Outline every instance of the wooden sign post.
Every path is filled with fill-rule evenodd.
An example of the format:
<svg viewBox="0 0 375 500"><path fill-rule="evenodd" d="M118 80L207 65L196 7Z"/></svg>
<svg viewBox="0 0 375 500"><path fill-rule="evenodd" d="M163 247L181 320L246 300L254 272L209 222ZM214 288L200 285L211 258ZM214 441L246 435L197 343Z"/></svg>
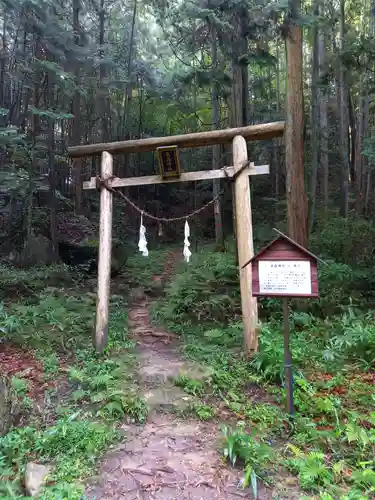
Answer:
<svg viewBox="0 0 375 500"><path fill-rule="evenodd" d="M294 414L292 359L289 342L289 298L307 297L314 298L319 297L317 269L318 258L307 250L282 233L276 230L279 236L245 264L244 268L250 264L252 268L252 294L256 297L282 297L283 305L284 337L284 357L286 400L286 407L289 414Z"/></svg>

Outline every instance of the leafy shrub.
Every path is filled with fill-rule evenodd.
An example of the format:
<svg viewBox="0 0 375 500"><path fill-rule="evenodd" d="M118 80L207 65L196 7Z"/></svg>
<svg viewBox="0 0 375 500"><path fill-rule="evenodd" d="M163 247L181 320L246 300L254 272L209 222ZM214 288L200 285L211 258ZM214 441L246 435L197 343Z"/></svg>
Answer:
<svg viewBox="0 0 375 500"><path fill-rule="evenodd" d="M229 426L223 426L222 431L224 438L224 446L223 455L234 465L238 462L244 464L245 468L245 473L241 483L244 488L251 484L254 498L257 498L257 478L266 464L273 460L274 453L271 447L265 443L255 438L255 436L245 432L242 424L240 424L234 429Z"/></svg>
<svg viewBox="0 0 375 500"><path fill-rule="evenodd" d="M364 267L372 265L374 261L375 233L375 227L367 221L352 214L346 219L339 217L331 217L327 219L319 226L317 232L311 237L311 245L315 253L323 258L330 258L338 262L353 266L363 265Z"/></svg>
<svg viewBox="0 0 375 500"><path fill-rule="evenodd" d="M324 351L324 355L327 360L339 359L344 360L359 361L367 368L375 364L375 329L372 313L358 315L351 309L350 309L345 313L340 318L330 324L331 328L331 334Z"/></svg>
<svg viewBox="0 0 375 500"><path fill-rule="evenodd" d="M191 324L212 321L226 324L240 313L240 297L238 271L233 255L229 253L210 253L203 251L193 256L191 264L181 266L180 271L166 290L168 301L160 306L159 313L166 321L184 322Z"/></svg>
<svg viewBox="0 0 375 500"><path fill-rule="evenodd" d="M85 341L90 342L89 333L94 323L94 301L92 297L84 294L78 297L55 295L50 292L40 294L38 302L31 304L17 304L7 310L0 306L0 329L4 336L17 343L26 342L34 347L43 346L45 351L47 344L50 348L53 346L65 350Z"/></svg>
<svg viewBox="0 0 375 500"><path fill-rule="evenodd" d="M182 388L187 393L196 396L202 396L205 391L204 384L202 381L190 378L185 375L180 375L174 379L174 384L178 387Z"/></svg>
<svg viewBox="0 0 375 500"><path fill-rule="evenodd" d="M216 412L215 408L212 406L205 404L197 403L193 403L192 405L192 409L199 419L203 421L207 421L211 419L215 416Z"/></svg>
<svg viewBox="0 0 375 500"><path fill-rule="evenodd" d="M60 455L69 456L83 456L90 460L100 454L114 439L116 435L116 431L112 428L100 423L82 420L76 420L78 414L74 414L68 418L60 420L53 426L37 434L37 436L34 447L35 452L42 458L50 459Z"/></svg>
<svg viewBox="0 0 375 500"><path fill-rule="evenodd" d="M121 361L108 358L102 359L100 363L94 353L90 350L84 350L79 353L83 360L80 368L73 366L68 369L68 377L75 390L73 392L71 396L72 401L76 403L81 402L87 402L96 415L99 415L108 420L122 420L126 415L131 421L144 422L147 412L147 408L144 402L132 390L132 381L128 369L133 360L131 356L126 360L123 352ZM127 390L123 389L124 384L127 384Z"/></svg>
<svg viewBox="0 0 375 500"><path fill-rule="evenodd" d="M60 482L53 487L51 492L46 491L42 497L46 499L61 498L82 498L78 496L53 496L52 492L82 492L82 489L71 483L87 474L94 463L95 459L117 439L119 433L111 426L107 426L101 423L78 419L78 412L67 418L58 420L53 426L40 430L30 427L15 429L0 439L0 476L6 480L0 484L0 493L6 494L12 491L16 499L15 493L20 487L18 480L11 480L17 470L18 478L22 476L26 462L31 460L46 461L55 460L55 469L50 479Z"/></svg>
<svg viewBox="0 0 375 500"><path fill-rule="evenodd" d="M284 377L284 348L282 330L281 324L271 323L261 325L259 340L259 350L252 359L251 365L255 371L261 374L264 379L276 382L281 382ZM302 364L303 360L308 359L311 352L307 353L305 342L301 342L299 335L294 332L291 339L291 348L293 355L293 360L296 365Z"/></svg>
<svg viewBox="0 0 375 500"><path fill-rule="evenodd" d="M68 266L62 265L44 266L36 268L32 268L27 270L19 269L4 264L0 264L0 299L27 296L32 295L43 290L48 286L61 286L65 284L71 284L73 280L73 276L69 272Z"/></svg>
<svg viewBox="0 0 375 500"><path fill-rule="evenodd" d="M251 404L246 405L244 409L244 414L257 428L260 435L264 432L270 433L272 432L277 433L281 433L284 429L283 425L285 420L285 416L278 406L267 404L255 404L252 401Z"/></svg>
<svg viewBox="0 0 375 500"><path fill-rule="evenodd" d="M331 313L337 311L342 305L349 304L350 298L361 295L359 291L355 291L355 284L359 277L358 271L355 271L350 265L334 262L327 262L327 263L319 265L319 286L321 298L317 302L322 312L327 312Z"/></svg>
<svg viewBox="0 0 375 500"><path fill-rule="evenodd" d="M125 278L132 287L143 287L148 291L152 288L153 282L152 277L155 275L161 275L163 271L165 262L167 258L167 250L152 250L147 258L143 257L136 249L134 253L128 260L124 274L123 272Z"/></svg>

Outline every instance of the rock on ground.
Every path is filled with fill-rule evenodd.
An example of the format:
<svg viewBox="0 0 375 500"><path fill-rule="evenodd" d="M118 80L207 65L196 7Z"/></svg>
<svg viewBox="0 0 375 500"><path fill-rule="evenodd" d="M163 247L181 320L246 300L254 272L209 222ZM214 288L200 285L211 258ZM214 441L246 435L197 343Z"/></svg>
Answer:
<svg viewBox="0 0 375 500"><path fill-rule="evenodd" d="M28 495L32 497L36 497L40 492L51 469L51 466L39 464L33 462L29 462L26 466L25 473L25 488Z"/></svg>
<svg viewBox="0 0 375 500"><path fill-rule="evenodd" d="M50 240L45 237L41 235L32 235L29 240L27 247L22 254L21 257L22 264L25 266L48 265L53 262L53 255L52 244Z"/></svg>

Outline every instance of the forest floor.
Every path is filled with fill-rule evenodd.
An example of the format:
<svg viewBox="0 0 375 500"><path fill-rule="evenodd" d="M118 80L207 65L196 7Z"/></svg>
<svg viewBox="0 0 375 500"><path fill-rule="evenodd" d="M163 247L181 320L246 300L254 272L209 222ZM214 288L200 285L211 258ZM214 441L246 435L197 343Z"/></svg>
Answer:
<svg viewBox="0 0 375 500"><path fill-rule="evenodd" d="M275 308L268 323L262 325L259 353L250 361L242 353L242 322L235 317L238 306L237 269L231 255L203 250L189 266L179 262L180 252L153 251L147 259L137 256L129 260L125 272L111 283L109 343L102 357L92 350L91 338L94 322L96 280L62 266L26 271L1 267L3 304L0 308L0 374L9 377L15 397L14 427L0 438L0 498L4 500L27 499L27 471L31 463L49 470L39 497L43 500L168 499L219 499L256 498L260 499L363 500L374 498L375 486L374 456L375 438L375 376L371 362L375 332L372 315L350 312L336 318L318 318L306 313L291 313L292 347L295 363L295 396L296 414L292 422L284 410L285 393L282 384L282 335L277 302L267 304Z"/></svg>
<svg viewBox="0 0 375 500"><path fill-rule="evenodd" d="M200 421L192 415L195 397L177 386L174 381L184 378L204 383L210 378L210 368L184 359L181 350L181 343L176 336L156 326L150 319L152 299L138 295L129 310L129 323L131 339L135 340L138 363L137 376L141 392L149 411L147 421L142 425L131 424L123 426L127 439L105 457L100 468L100 474L96 481L86 492L87 497L99 500L119 499L192 500L211 499L234 500L251 496L248 489L240 489L242 471L229 466L224 460L219 448L221 434L216 421ZM257 499L264 500L274 498L296 499L302 496L294 478L284 475L273 488L259 487ZM177 254L171 253L167 259L163 274L152 278L165 283L176 265Z"/></svg>

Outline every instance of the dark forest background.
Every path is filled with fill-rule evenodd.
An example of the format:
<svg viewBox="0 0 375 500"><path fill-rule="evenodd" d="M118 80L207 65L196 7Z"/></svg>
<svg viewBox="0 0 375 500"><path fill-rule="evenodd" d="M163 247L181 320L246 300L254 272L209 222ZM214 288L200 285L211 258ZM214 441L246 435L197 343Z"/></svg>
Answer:
<svg viewBox="0 0 375 500"><path fill-rule="evenodd" d="M374 241L372 219L374 210L373 179L374 138L372 113L374 85L374 2L317 0L302 2L254 0L212 0L172 3L162 0L117 2L111 0L33 1L0 1L1 17L0 88L0 128L1 252L5 258L29 264L64 257L62 245L97 239L98 193L82 191L82 182L99 172L100 158L69 162L66 152L68 145L162 136L282 120L286 119L288 127L284 138L249 144L249 158L257 164L270 163L271 175L251 179L256 239L267 239L273 226L288 230L299 242L314 244L314 233L327 234L330 242L319 242L318 250L340 260L344 254L354 261L367 259ZM216 182L132 188L127 193L140 207L156 215L180 216L209 201L219 188ZM212 208L193 221L193 239L216 238L219 248L232 234L231 186L223 182L224 195L219 201L223 224L214 224ZM183 171L217 168L231 164L231 147L214 147L180 151ZM155 153L133 153L115 157L115 174L122 177L158 173ZM133 246L137 244L138 215L118 199L115 205L115 235ZM164 228L164 238L157 238L158 228L152 223L146 224L152 246L172 240L184 230L177 225Z"/></svg>

